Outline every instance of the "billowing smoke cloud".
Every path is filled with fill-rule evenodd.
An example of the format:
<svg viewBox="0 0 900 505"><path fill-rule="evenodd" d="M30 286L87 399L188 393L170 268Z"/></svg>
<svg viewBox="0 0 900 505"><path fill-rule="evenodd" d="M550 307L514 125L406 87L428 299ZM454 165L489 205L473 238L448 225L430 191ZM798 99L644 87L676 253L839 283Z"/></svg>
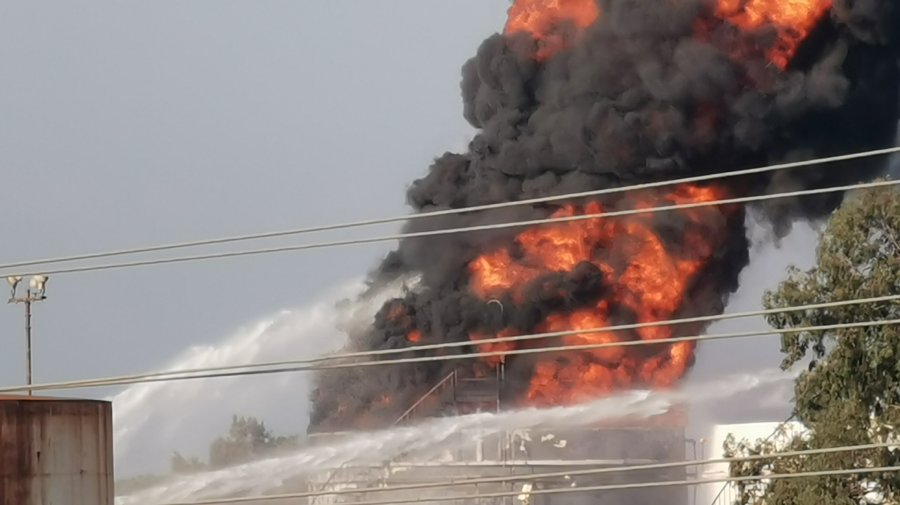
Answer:
<svg viewBox="0 0 900 505"><path fill-rule="evenodd" d="M462 91L465 118L479 130L465 153L444 153L408 191L408 203L417 211L456 208L634 184L884 147L894 144L900 99L896 26L900 26L900 0L836 0L829 10L827 0L808 0L828 12L814 18L808 32L772 21L749 27L723 13L718 1L598 0L599 16L582 26L564 18L552 26L553 39L522 30L489 37L463 68ZM513 229L404 240L371 275L375 285L408 273L421 274L421 282L404 297L387 303L368 330L351 336L353 350L415 347L416 343L434 343L596 326L576 324L578 318L599 316L601 326L720 312L748 259L743 207L710 207L690 212L673 212L616 220L622 224L570 223L548 231ZM538 404L579 400L579 387L591 395L630 385L666 386L681 377L693 361L693 347L655 347L635 352L513 356L505 359L509 402ZM886 168L886 159L872 159L728 180L715 185L457 215L411 222L405 228L410 232L585 213L736 196L832 186L869 179ZM437 381L458 365L474 375L492 373L496 358L334 371L319 374L311 430L332 430L388 424ZM779 234L787 233L793 220L821 217L840 203L840 194L768 202L758 208ZM703 327L686 327L665 333L648 331L601 338L648 339L699 332ZM575 252L576 259L562 267L549 256ZM759 9L779 9L785 2L754 0ZM660 257L667 266L655 280L649 271ZM510 349L475 345L445 352ZM549 236L558 232L576 241L561 246ZM560 338L532 344L573 343ZM540 6L539 0L518 3Z"/></svg>

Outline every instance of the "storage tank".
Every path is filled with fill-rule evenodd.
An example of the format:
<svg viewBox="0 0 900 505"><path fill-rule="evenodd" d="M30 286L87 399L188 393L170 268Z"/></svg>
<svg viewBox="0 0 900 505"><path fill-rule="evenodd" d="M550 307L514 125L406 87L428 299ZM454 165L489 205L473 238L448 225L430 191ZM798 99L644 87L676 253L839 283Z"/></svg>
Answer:
<svg viewBox="0 0 900 505"><path fill-rule="evenodd" d="M112 422L112 408L110 402L89 400L0 395L0 504L24 505L112 505L114 501Z"/></svg>

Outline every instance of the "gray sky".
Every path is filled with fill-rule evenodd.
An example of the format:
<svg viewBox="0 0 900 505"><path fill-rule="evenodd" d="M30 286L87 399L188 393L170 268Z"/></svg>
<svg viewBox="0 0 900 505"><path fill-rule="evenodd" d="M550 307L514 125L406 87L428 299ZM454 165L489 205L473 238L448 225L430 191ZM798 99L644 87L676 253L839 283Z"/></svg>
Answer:
<svg viewBox="0 0 900 505"><path fill-rule="evenodd" d="M0 148L4 188L0 262L276 229L402 213L407 182L424 173L434 155L462 145L470 130L462 118L459 94L460 67L486 36L502 27L508 0L248 1L0 2ZM41 382L151 369L190 344L215 341L239 324L279 308L297 306L338 281L358 276L372 266L386 247L371 246L112 272L57 276L48 284L48 300L35 307L35 379ZM22 307L0 309L0 383L17 384L23 381Z"/></svg>
<svg viewBox="0 0 900 505"><path fill-rule="evenodd" d="M0 168L4 176L1 262L286 228L403 213L405 185L423 173L433 157L448 149L461 149L472 132L461 116L460 67L487 35L502 28L509 0L325 0L252 2L197 0L190 2L72 1L16 2L0 1ZM35 375L38 382L102 376L155 369L191 346L218 342L237 328L283 308L299 307L334 285L362 274L372 266L388 246L369 246L54 277L48 286L49 299L35 307ZM22 306L0 308L0 384L20 384L23 380ZM788 252L763 248L752 275L778 279L785 264L810 257L812 234L800 235ZM711 357L712 349L699 353L698 378L733 368L734 353ZM775 344L745 344L739 356L743 365L772 361L778 350ZM738 297L742 309L757 308L761 286L752 286Z"/></svg>
<svg viewBox="0 0 900 505"><path fill-rule="evenodd" d="M405 213L404 190L443 150L463 148L472 131L463 119L459 87L461 66L485 37L503 27L508 0L328 0L248 2L229 1L155 2L116 1L74 2L59 0L43 2L0 1L0 164L4 186L1 262L297 227ZM34 306L35 381L42 382L148 371L171 363L188 347L214 344L282 310L306 306L336 285L364 274L389 247L381 245L53 277L48 286L48 300ZM117 471L157 470L170 450L181 449L201 455L212 434L223 432L231 412L262 415L278 433L302 431L306 391L278 379L282 395L237 406L228 383L209 381L206 417L194 418L163 401L147 401L148 416L156 411L170 419L183 415L189 425L151 433ZM0 311L0 385L24 383L23 308L4 305ZM256 380L234 394L245 400L274 383ZM258 355L272 360L285 343L277 343ZM109 391L78 392L92 397Z"/></svg>

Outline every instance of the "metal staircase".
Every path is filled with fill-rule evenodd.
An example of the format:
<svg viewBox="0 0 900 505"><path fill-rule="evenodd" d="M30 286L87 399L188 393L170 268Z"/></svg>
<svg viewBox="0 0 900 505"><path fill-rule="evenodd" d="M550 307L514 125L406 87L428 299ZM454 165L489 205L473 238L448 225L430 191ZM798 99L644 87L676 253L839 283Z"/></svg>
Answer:
<svg viewBox="0 0 900 505"><path fill-rule="evenodd" d="M417 420L428 417L432 417L437 413L445 409L449 401L451 404L455 397L456 387L458 380L458 372L454 370L427 392L401 415L391 426L398 426L407 425Z"/></svg>
<svg viewBox="0 0 900 505"><path fill-rule="evenodd" d="M501 364L496 370L494 374L482 377L467 376L462 370L456 369L451 372L421 397L394 422L393 426L408 425L429 417L437 417L448 414L457 415L477 412L492 411L499 412L501 404L501 389L504 372Z"/></svg>

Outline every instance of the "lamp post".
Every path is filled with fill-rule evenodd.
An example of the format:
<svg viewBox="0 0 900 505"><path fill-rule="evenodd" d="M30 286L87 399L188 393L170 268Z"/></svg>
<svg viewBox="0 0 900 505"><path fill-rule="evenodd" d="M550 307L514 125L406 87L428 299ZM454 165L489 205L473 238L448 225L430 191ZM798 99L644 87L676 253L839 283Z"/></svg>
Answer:
<svg viewBox="0 0 900 505"><path fill-rule="evenodd" d="M34 275L29 281L29 287L26 291L25 296L17 296L17 289L23 278L20 276L13 276L7 277L7 281L11 289L11 296L7 303L14 304L22 303L25 307L25 326L26 348L26 385L32 386L32 362L31 307L31 303L42 301L46 299L45 291L47 282L50 277L43 275ZM29 387L28 392L28 396L32 396L32 391Z"/></svg>

